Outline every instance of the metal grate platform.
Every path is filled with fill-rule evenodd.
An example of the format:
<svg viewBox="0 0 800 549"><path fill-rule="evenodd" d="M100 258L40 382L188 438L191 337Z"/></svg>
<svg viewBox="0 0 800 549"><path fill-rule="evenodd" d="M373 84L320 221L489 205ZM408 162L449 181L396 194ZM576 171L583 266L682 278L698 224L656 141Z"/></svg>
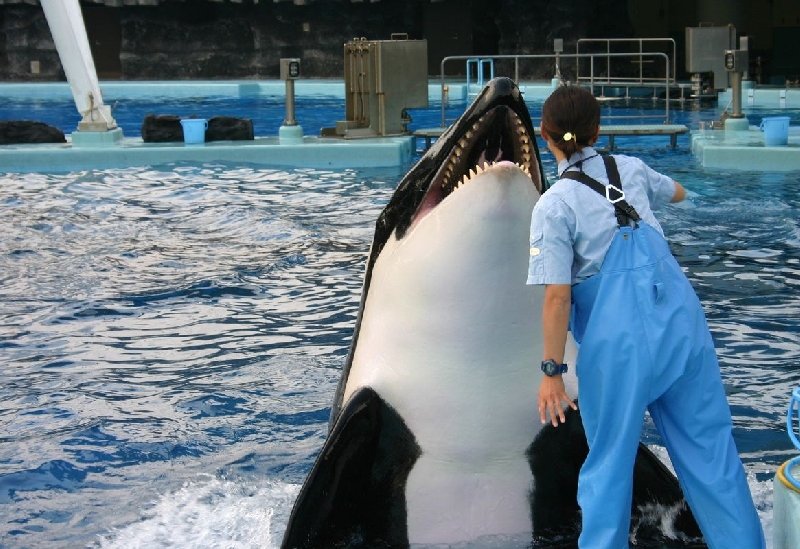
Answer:
<svg viewBox="0 0 800 549"><path fill-rule="evenodd" d="M678 134L689 133L689 128L683 125L661 124L644 124L642 125L601 125L600 130L600 136L608 136L609 144L609 149L613 150L615 145L614 140L615 136L628 136L633 135L637 136L648 135L669 135L671 148L677 147L677 138Z"/></svg>

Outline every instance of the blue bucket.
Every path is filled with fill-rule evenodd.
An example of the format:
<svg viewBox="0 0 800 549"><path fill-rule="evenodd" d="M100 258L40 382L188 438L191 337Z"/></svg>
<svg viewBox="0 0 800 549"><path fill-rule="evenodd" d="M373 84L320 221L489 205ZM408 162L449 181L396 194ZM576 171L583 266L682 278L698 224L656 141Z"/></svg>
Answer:
<svg viewBox="0 0 800 549"><path fill-rule="evenodd" d="M767 117L763 118L759 128L764 132L765 146L786 146L788 143L788 138L790 117L781 116L779 117Z"/></svg>
<svg viewBox="0 0 800 549"><path fill-rule="evenodd" d="M181 124L183 128L184 140L185 144L201 144L205 142L205 132L208 127L208 123L206 119L189 118L181 120Z"/></svg>

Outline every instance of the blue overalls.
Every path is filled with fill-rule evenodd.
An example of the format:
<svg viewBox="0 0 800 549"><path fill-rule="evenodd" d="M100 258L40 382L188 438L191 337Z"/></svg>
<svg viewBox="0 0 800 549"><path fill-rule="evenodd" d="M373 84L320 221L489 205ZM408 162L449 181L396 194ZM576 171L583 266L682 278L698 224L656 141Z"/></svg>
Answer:
<svg viewBox="0 0 800 549"><path fill-rule="evenodd" d="M649 411L668 451L684 494L711 549L764 549L764 536L732 434L732 421L721 378L716 353L701 304L661 234L643 221L629 225L617 206L620 227L597 274L572 287L571 329L579 347L576 369L579 382L581 412L590 451L580 472L578 498L583 514L583 527L579 542L579 548L627 549L633 484L632 473L645 410ZM616 168L606 166L613 186L621 188Z"/></svg>

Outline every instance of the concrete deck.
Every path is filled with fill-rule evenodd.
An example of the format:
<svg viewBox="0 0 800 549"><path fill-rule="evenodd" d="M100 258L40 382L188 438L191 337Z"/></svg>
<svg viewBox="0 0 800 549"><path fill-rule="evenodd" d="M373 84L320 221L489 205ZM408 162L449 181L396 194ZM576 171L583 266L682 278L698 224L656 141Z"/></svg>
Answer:
<svg viewBox="0 0 800 549"><path fill-rule="evenodd" d="M748 87L744 86L742 92L742 108L745 112L749 109L795 109L800 108L800 88L796 87L791 88L783 87ZM718 95L718 105L724 107L730 103L732 99L732 91L729 89L722 92Z"/></svg>
<svg viewBox="0 0 800 549"><path fill-rule="evenodd" d="M0 172L63 172L91 168L102 169L189 161L196 162L209 162L220 161L246 163L258 165L323 168L374 167L386 167L399 166L411 161L415 154L415 139L411 136L350 140L332 138L304 137L301 142L282 144L278 137L259 137L252 141L223 141L189 145L182 143L144 143L141 138L124 138L116 143L105 146L82 146L74 144L74 138L65 144L33 144L0 146Z"/></svg>
<svg viewBox="0 0 800 549"><path fill-rule="evenodd" d="M747 170L789 171L800 170L800 126L791 126L787 146L765 146L763 132L755 126L750 126L746 131L704 130L691 132L691 145L692 151L702 166L708 168Z"/></svg>

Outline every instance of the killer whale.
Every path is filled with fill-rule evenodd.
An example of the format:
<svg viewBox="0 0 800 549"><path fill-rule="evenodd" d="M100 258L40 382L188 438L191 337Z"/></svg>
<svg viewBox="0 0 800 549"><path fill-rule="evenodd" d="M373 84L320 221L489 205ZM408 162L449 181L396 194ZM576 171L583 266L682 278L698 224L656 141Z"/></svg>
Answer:
<svg viewBox="0 0 800 549"><path fill-rule="evenodd" d="M530 116L519 88L508 78L495 78L404 177L378 219L366 267L359 312L350 349L332 405L328 436L294 504L281 545L283 549L361 548L456 544L500 536L533 547L574 547L580 528L580 512L576 499L578 471L588 451L579 413L567 409L567 422L557 428L539 423L535 396L540 378L542 289L525 285L531 208L547 187ZM703 547L701 535L674 476L645 446L640 445L634 480L632 535L639 547ZM670 509L674 519L667 533L646 515L659 508ZM577 398L575 377L566 379L571 397ZM574 364L574 343L566 360Z"/></svg>

